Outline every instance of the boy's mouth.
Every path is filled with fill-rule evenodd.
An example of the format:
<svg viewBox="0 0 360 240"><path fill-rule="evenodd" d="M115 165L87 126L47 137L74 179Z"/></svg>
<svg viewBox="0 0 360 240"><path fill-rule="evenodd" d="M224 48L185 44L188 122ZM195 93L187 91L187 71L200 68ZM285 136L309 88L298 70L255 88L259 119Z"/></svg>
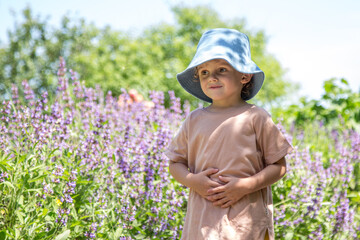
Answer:
<svg viewBox="0 0 360 240"><path fill-rule="evenodd" d="M210 89L215 89L223 87L221 86L218 85L214 86L210 86Z"/></svg>

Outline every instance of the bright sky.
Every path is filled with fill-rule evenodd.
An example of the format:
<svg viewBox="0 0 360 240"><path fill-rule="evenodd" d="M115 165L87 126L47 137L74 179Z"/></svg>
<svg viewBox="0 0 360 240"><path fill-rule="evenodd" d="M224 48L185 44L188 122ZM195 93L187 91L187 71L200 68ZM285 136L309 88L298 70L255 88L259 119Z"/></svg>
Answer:
<svg viewBox="0 0 360 240"><path fill-rule="evenodd" d="M109 24L112 28L136 34L148 26L157 24L161 22L174 23L174 19L170 9L173 4L183 3L191 7L197 4L206 4L214 8L224 20L236 18L242 18L246 19L248 30L264 30L268 37L267 50L276 57L287 71L286 77L289 81L300 83L301 87L300 95L312 98L319 99L323 93L322 86L324 81L333 78L344 78L349 81L352 88L358 92L360 88L360 29L360 0L303 0L299 1L279 0L153 0L63 0L59 1L41 0L0 0L0 40L3 44L7 39L6 31L13 28L15 18L11 15L11 9L15 12L20 20L21 10L30 5L34 13L44 18L48 16L51 24L56 25L60 23L60 18L66 14L72 17L83 17L89 22L94 22L99 28Z"/></svg>

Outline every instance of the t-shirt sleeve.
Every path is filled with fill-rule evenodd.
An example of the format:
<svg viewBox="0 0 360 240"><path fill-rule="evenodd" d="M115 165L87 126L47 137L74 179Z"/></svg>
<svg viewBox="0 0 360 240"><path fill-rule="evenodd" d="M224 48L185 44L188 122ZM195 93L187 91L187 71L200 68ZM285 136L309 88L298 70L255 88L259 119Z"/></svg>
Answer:
<svg viewBox="0 0 360 240"><path fill-rule="evenodd" d="M282 133L274 123L270 115L264 110L260 110L255 118L254 125L258 147L262 153L264 159L266 164L273 164L292 151L293 148Z"/></svg>
<svg viewBox="0 0 360 240"><path fill-rule="evenodd" d="M169 159L170 161L175 162L179 162L183 163L187 165L188 153L188 133L187 135L188 128L187 123L188 125L188 119L186 119L175 136L170 143L168 147L165 152L165 154Z"/></svg>

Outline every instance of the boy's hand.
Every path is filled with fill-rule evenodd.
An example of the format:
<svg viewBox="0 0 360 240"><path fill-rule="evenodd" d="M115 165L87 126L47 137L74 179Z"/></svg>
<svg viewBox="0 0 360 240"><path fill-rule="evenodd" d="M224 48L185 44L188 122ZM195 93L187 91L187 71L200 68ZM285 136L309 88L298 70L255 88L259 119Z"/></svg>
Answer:
<svg viewBox="0 0 360 240"><path fill-rule="evenodd" d="M219 206L223 208L229 207L238 201L251 191L249 188L250 184L247 178L227 177L219 176L220 180L226 184L218 187L207 190L207 195L208 195L206 199L212 202L214 206Z"/></svg>
<svg viewBox="0 0 360 240"><path fill-rule="evenodd" d="M207 192L211 189L216 188L222 186L221 184L211 179L210 180L210 176L218 172L218 169L211 168L196 174L192 174L191 180L191 184L190 188L191 188L200 195L205 198L207 198L210 194Z"/></svg>
<svg viewBox="0 0 360 240"><path fill-rule="evenodd" d="M252 176L246 178L228 177L219 176L220 180L226 184L210 189L207 192L208 197L206 198L210 201L212 201L215 206L220 206L223 208L229 207L238 201L246 195L264 188L276 182L282 178L286 172L286 161L284 157L283 157L276 162L267 166L262 170L256 174Z"/></svg>

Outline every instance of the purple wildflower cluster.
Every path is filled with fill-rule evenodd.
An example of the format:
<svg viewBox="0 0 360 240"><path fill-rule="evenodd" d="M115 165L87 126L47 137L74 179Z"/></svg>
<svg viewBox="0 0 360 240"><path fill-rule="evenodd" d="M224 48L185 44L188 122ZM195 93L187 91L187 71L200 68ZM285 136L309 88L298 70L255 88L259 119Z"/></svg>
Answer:
<svg viewBox="0 0 360 240"><path fill-rule="evenodd" d="M151 105L141 101L131 101L128 92L124 90L118 100L109 93L104 96L99 88L87 88L79 81L75 72L66 68L64 59L60 59L57 94L49 101L46 91L37 99L27 81L23 83L24 100L20 101L17 87L12 87L12 100L3 102L0 108L0 194L2 198L0 206L0 229L18 229L18 233L6 230L9 239L30 236L35 239L54 238L67 230L71 231L71 239L178 239L181 233L187 201L187 190L170 177L168 171L168 160L163 152L184 118L190 111L189 103L182 106L173 92L169 92L170 108L164 108L164 93L154 91L150 92ZM313 146L307 147L304 140L307 133L290 130L291 136L286 133L283 126L278 124L290 142L296 142L295 150L287 157L288 172L285 178L273 187L277 238L336 239L355 239L359 237L359 205L356 201L359 177L355 175L360 156L360 135L355 131L329 131L324 129L334 140L328 152L316 151Z"/></svg>
<svg viewBox="0 0 360 240"><path fill-rule="evenodd" d="M7 172L2 172L0 175L0 183L5 181L8 177L8 176Z"/></svg>
<svg viewBox="0 0 360 240"><path fill-rule="evenodd" d="M309 147L299 148L303 143L296 146L294 151L287 157L288 161L288 172L284 179L275 186L274 196L275 200L275 223L279 237L284 237L290 231L294 237L305 236L309 239L358 239L359 221L355 219L355 212L359 205L352 206L348 194L349 191L355 191L355 185L359 184L354 172L354 166L359 164L359 146L360 136L356 131L350 130L343 132L333 130L330 134L339 136L342 134L343 138L336 137L334 140L335 149L328 151L333 153L330 158L325 158L322 153L316 151L312 151ZM304 137L304 132L298 135L302 141ZM290 136L285 133L289 140L297 136Z"/></svg>
<svg viewBox="0 0 360 240"><path fill-rule="evenodd" d="M172 104L169 109L164 107L164 93L152 91L150 97L153 104L149 107L142 102L128 103L129 94L124 90L120 99L124 99L121 103L109 93L104 97L100 89L87 88L78 80L74 71L66 69L65 62L61 59L58 74L59 83L55 99L49 105L46 92L38 100L25 80L23 84L26 105L20 105L17 87L13 86L13 100L3 102L0 111L1 122L0 127L1 134L0 141L1 156L7 156L7 161L15 163L20 155L29 155L16 173L21 174L28 166L27 176L34 188L40 188L33 196L36 199L36 214L46 212L45 216L38 216L39 231L55 234L60 233L60 229L71 229L74 237L94 239L111 239L123 237L133 239L141 235L147 238L159 239L178 238L183 215L177 212L183 212L186 205L186 189L171 181L168 172L168 160L163 152L189 109L188 105L185 112L181 109L180 100L170 92ZM0 168L0 181L5 181L8 174L16 174ZM47 219L45 224L40 219Z"/></svg>
<svg viewBox="0 0 360 240"><path fill-rule="evenodd" d="M65 208L61 207L56 210L56 212L57 216L55 222L56 223L60 223L61 225L59 226L66 226L69 218L70 210L69 208Z"/></svg>

